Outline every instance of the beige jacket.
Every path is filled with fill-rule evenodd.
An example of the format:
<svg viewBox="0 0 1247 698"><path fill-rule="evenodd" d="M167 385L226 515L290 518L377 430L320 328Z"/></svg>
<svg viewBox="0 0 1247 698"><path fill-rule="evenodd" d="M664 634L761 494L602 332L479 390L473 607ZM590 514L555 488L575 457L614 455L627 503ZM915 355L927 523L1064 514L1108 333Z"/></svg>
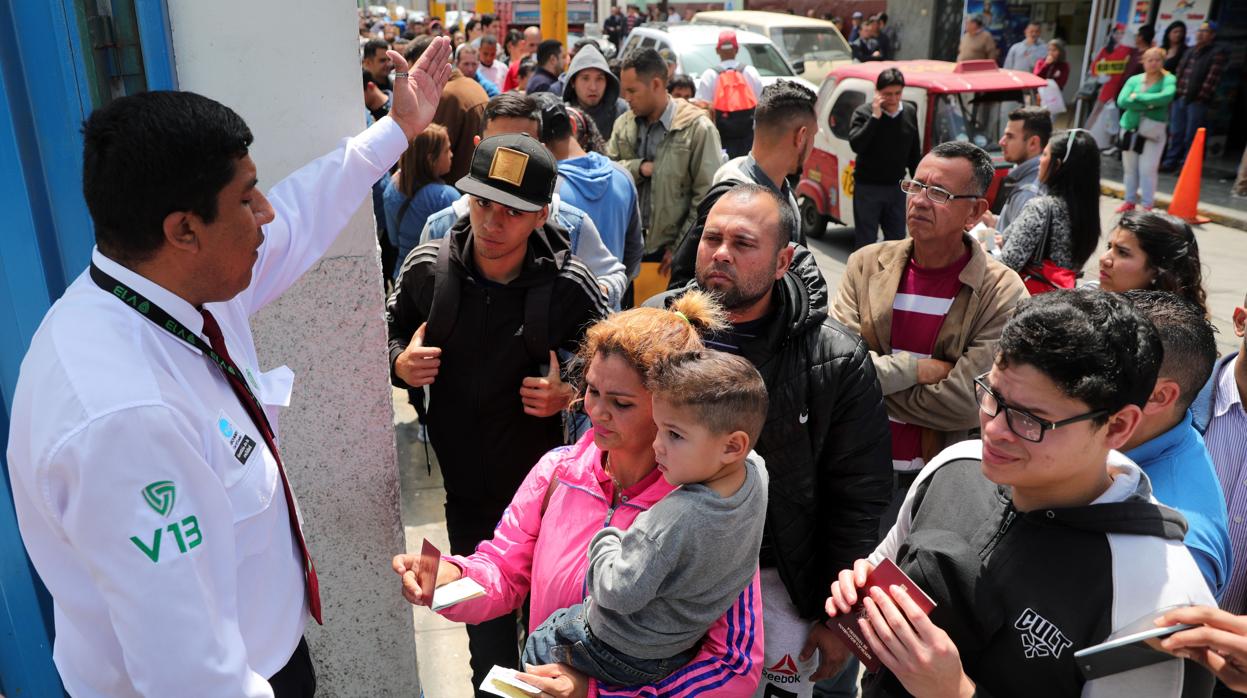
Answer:
<svg viewBox="0 0 1247 698"><path fill-rule="evenodd" d="M860 333L870 349L890 417L925 428L922 453L928 460L946 445L964 439L967 431L979 425L973 378L991 369L997 342L1004 326L1020 301L1029 296L1018 274L988 255L974 239L967 235L963 238L972 255L959 277L963 285L952 304L938 334L931 357L955 364L947 379L933 385L918 385L917 358L907 353L893 355L890 340L893 302L913 247L912 239L885 242L864 247L851 255L831 310L834 317L851 329Z"/></svg>
<svg viewBox="0 0 1247 698"><path fill-rule="evenodd" d="M712 185L714 175L722 163L720 138L713 122L707 117L706 112L684 99L675 99L676 108L671 127L660 144L653 165L652 177L650 223L645 242L645 253L654 253L674 246L696 219L696 208ZM638 126L635 113L629 109L617 118L607 149L607 155L625 168L637 183L641 182L640 166L642 162L637 153Z"/></svg>

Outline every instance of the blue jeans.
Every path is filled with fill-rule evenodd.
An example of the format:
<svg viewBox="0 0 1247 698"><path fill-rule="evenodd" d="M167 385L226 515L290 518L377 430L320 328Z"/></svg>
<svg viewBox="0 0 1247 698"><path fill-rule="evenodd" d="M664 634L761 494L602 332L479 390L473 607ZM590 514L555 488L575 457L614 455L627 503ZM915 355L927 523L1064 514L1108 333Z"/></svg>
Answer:
<svg viewBox="0 0 1247 698"><path fill-rule="evenodd" d="M532 665L563 663L604 682L621 686L633 686L657 683L690 661L696 655L697 645L674 657L658 659L637 658L620 652L594 636L587 622L586 606L584 602L555 612L528 637L523 654L523 662Z"/></svg>
<svg viewBox="0 0 1247 698"><path fill-rule="evenodd" d="M1161 166L1171 170L1184 162L1189 148L1198 129L1204 125L1209 105L1199 102L1191 102L1182 97L1174 100L1170 111L1169 144Z"/></svg>

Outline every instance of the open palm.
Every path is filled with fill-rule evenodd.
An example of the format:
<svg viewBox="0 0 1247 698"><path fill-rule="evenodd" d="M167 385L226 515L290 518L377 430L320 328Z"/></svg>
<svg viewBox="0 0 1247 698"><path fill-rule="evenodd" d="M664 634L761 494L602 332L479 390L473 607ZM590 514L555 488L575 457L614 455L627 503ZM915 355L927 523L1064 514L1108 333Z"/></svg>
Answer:
<svg viewBox="0 0 1247 698"><path fill-rule="evenodd" d="M397 78L394 82L390 116L403 129L409 140L413 139L431 123L444 86L452 71L448 60L450 55L450 41L444 37L437 37L429 46L417 61L413 68L402 55L392 50L387 52L399 74L408 73L408 78Z"/></svg>

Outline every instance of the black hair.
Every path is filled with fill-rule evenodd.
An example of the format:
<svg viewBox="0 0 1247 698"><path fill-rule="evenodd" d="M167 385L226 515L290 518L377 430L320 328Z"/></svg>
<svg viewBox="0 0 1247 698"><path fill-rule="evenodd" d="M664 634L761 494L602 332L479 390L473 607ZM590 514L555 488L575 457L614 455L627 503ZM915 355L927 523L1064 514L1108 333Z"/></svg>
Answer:
<svg viewBox="0 0 1247 698"><path fill-rule="evenodd" d="M505 41L505 47L509 48L511 46L519 42L523 41L523 34L517 29L511 28L507 30Z"/></svg>
<svg viewBox="0 0 1247 698"><path fill-rule="evenodd" d="M378 50L383 52L390 49L390 44L383 39L374 39L376 38L368 40L364 45L363 52L363 59L372 58Z"/></svg>
<svg viewBox="0 0 1247 698"><path fill-rule="evenodd" d="M467 21L465 25L465 31L469 32L475 29L479 23L479 19L473 18Z"/></svg>
<svg viewBox="0 0 1247 698"><path fill-rule="evenodd" d="M495 16L489 13L485 13L480 16L479 22L482 27L488 27L492 25L495 20Z"/></svg>
<svg viewBox="0 0 1247 698"><path fill-rule="evenodd" d="M758 100L754 117L756 128L771 131L788 130L798 121L817 118L815 93L808 88L794 81L786 80L779 80L763 88Z"/></svg>
<svg viewBox="0 0 1247 698"><path fill-rule="evenodd" d="M605 155L606 147L605 142L593 119L577 108L569 105L566 109L568 115L572 123L576 139L581 148L587 152L596 152Z"/></svg>
<svg viewBox="0 0 1247 698"><path fill-rule="evenodd" d="M536 61L530 56L529 56L522 59L517 70L517 79L521 80L529 76L534 73L537 67Z"/></svg>
<svg viewBox="0 0 1247 698"><path fill-rule="evenodd" d="M888 68L881 71L876 79L876 90L881 90L888 87L898 85L904 88L905 84L905 80L901 70L894 68Z"/></svg>
<svg viewBox="0 0 1247 698"><path fill-rule="evenodd" d="M541 123L539 104L532 97L517 91L512 91L500 94L490 99L485 106L482 124L482 131L490 121L499 118L515 118L531 120Z"/></svg>
<svg viewBox="0 0 1247 698"><path fill-rule="evenodd" d="M978 14L974 14L969 17L969 21L976 23L980 28L984 26L984 21L982 15Z"/></svg>
<svg viewBox="0 0 1247 698"><path fill-rule="evenodd" d="M677 88L683 87L691 90L695 95L696 91L696 86L691 76L681 73L676 73L668 80L667 87L668 92L671 93Z"/></svg>
<svg viewBox="0 0 1247 698"><path fill-rule="evenodd" d="M418 37L412 41L404 55L405 60L413 67L419 59L432 43L435 37L426 34Z"/></svg>
<svg viewBox="0 0 1247 698"><path fill-rule="evenodd" d="M1180 389L1179 412L1185 412L1211 375L1217 356L1215 329L1206 317L1204 309L1173 293L1156 290L1130 290L1123 294L1140 313L1149 320L1159 335L1164 355L1158 375L1177 381Z"/></svg>
<svg viewBox="0 0 1247 698"><path fill-rule="evenodd" d="M1050 196L1058 197L1065 202L1069 215L1073 269L1081 269L1098 246L1101 233L1099 209L1100 197L1100 170L1101 158L1098 146L1091 134L1084 130L1055 132L1049 143L1050 155L1044 183Z"/></svg>
<svg viewBox="0 0 1247 698"><path fill-rule="evenodd" d="M632 49L623 58L620 65L620 72L629 69L634 70L638 77L647 81L656 78L667 79L668 75L667 64L658 51L650 47Z"/></svg>
<svg viewBox="0 0 1247 698"><path fill-rule="evenodd" d="M1139 27L1136 33L1136 38L1145 40L1149 46L1150 46L1154 39L1155 35L1155 29L1154 25L1146 25Z"/></svg>
<svg viewBox="0 0 1247 698"><path fill-rule="evenodd" d="M980 196L984 196L990 186L995 175L995 169L990 156L981 148L971 143L963 141L950 141L936 145L929 153L944 159L960 158L968 161L973 171L973 180L977 185L975 193Z"/></svg>
<svg viewBox="0 0 1247 698"><path fill-rule="evenodd" d="M538 46L536 54L536 61L538 66L544 66L550 59L559 55L563 49L562 43L556 39L545 39Z"/></svg>
<svg viewBox="0 0 1247 698"><path fill-rule="evenodd" d="M886 24L889 20L888 14L886 12L882 12L877 15L877 19L885 23Z"/></svg>
<svg viewBox="0 0 1247 698"><path fill-rule="evenodd" d="M1143 406L1151 396L1163 357L1161 340L1152 324L1121 295L1087 290L1060 290L1034 296L1022 302L1002 331L995 359L996 366L1029 365L1045 375L1068 397L1084 402L1090 410L1105 410L1110 416L1128 405ZM1096 425L1103 425L1108 417L1096 419Z"/></svg>
<svg viewBox="0 0 1247 698"><path fill-rule="evenodd" d="M1174 28L1180 26L1183 31L1183 43L1179 47L1179 51L1183 51L1186 47L1185 39L1189 32L1188 28L1184 21L1178 20L1172 22L1166 26L1162 39L1160 47L1167 50L1170 48L1169 32Z"/></svg>
<svg viewBox="0 0 1247 698"><path fill-rule="evenodd" d="M482 47L486 45L496 46L498 43L497 37L490 35L483 35L480 39L480 46Z"/></svg>
<svg viewBox="0 0 1247 698"><path fill-rule="evenodd" d="M1163 212L1134 210L1125 213L1117 223L1117 227L1132 233L1138 242L1140 250L1146 255L1148 267L1156 273L1153 285L1155 289L1176 294L1197 306L1207 315L1206 291L1203 287L1202 270L1197 239L1191 226L1182 220Z"/></svg>
<svg viewBox="0 0 1247 698"><path fill-rule="evenodd" d="M573 43L573 53L579 53L583 48L591 46L595 48L599 48L597 42L591 38L583 38Z"/></svg>
<svg viewBox="0 0 1247 698"><path fill-rule="evenodd" d="M570 138L573 134L571 119L561 98L549 92L541 92L530 96L537 105L540 115L540 126L539 139L544 145Z"/></svg>
<svg viewBox="0 0 1247 698"><path fill-rule="evenodd" d="M1051 137L1053 129L1051 114L1046 108L1035 106L1028 106L1014 109L1008 115L1008 121L1021 121L1024 139L1028 139L1033 136L1039 136L1041 149L1047 145Z"/></svg>
<svg viewBox="0 0 1247 698"><path fill-rule="evenodd" d="M750 198L757 196L766 197L775 203L779 216L777 236L777 250L783 250L791 240L795 239L799 223L796 213L786 198L770 188L753 182L743 182L734 186L724 193L723 197Z"/></svg>
<svg viewBox="0 0 1247 698"><path fill-rule="evenodd" d="M153 91L119 98L94 111L83 125L83 193L94 224L96 242L102 253L125 265L147 261L164 243L163 220L171 213L182 211L194 213L206 223L214 222L218 214L217 195L235 178L238 160L247 155L254 136L243 119L235 112L219 102L191 92Z"/></svg>

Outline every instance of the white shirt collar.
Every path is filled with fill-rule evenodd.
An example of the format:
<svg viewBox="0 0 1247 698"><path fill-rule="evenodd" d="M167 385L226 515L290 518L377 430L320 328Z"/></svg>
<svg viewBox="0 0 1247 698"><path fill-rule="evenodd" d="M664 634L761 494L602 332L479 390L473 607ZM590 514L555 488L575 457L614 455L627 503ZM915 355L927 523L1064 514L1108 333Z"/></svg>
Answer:
<svg viewBox="0 0 1247 698"><path fill-rule="evenodd" d="M1241 353L1227 362L1222 368L1215 387L1215 393L1216 397L1213 412L1214 416L1219 417L1223 415L1237 404L1242 410L1242 402L1235 377L1236 363L1243 357Z"/></svg>
<svg viewBox="0 0 1247 698"><path fill-rule="evenodd" d="M98 268L119 281L126 284L132 289L158 306L189 330L201 337L203 336L203 319L199 311L187 301L152 281L107 257L96 248L92 249L92 261ZM201 351L185 342L179 341L177 343L193 351Z"/></svg>

